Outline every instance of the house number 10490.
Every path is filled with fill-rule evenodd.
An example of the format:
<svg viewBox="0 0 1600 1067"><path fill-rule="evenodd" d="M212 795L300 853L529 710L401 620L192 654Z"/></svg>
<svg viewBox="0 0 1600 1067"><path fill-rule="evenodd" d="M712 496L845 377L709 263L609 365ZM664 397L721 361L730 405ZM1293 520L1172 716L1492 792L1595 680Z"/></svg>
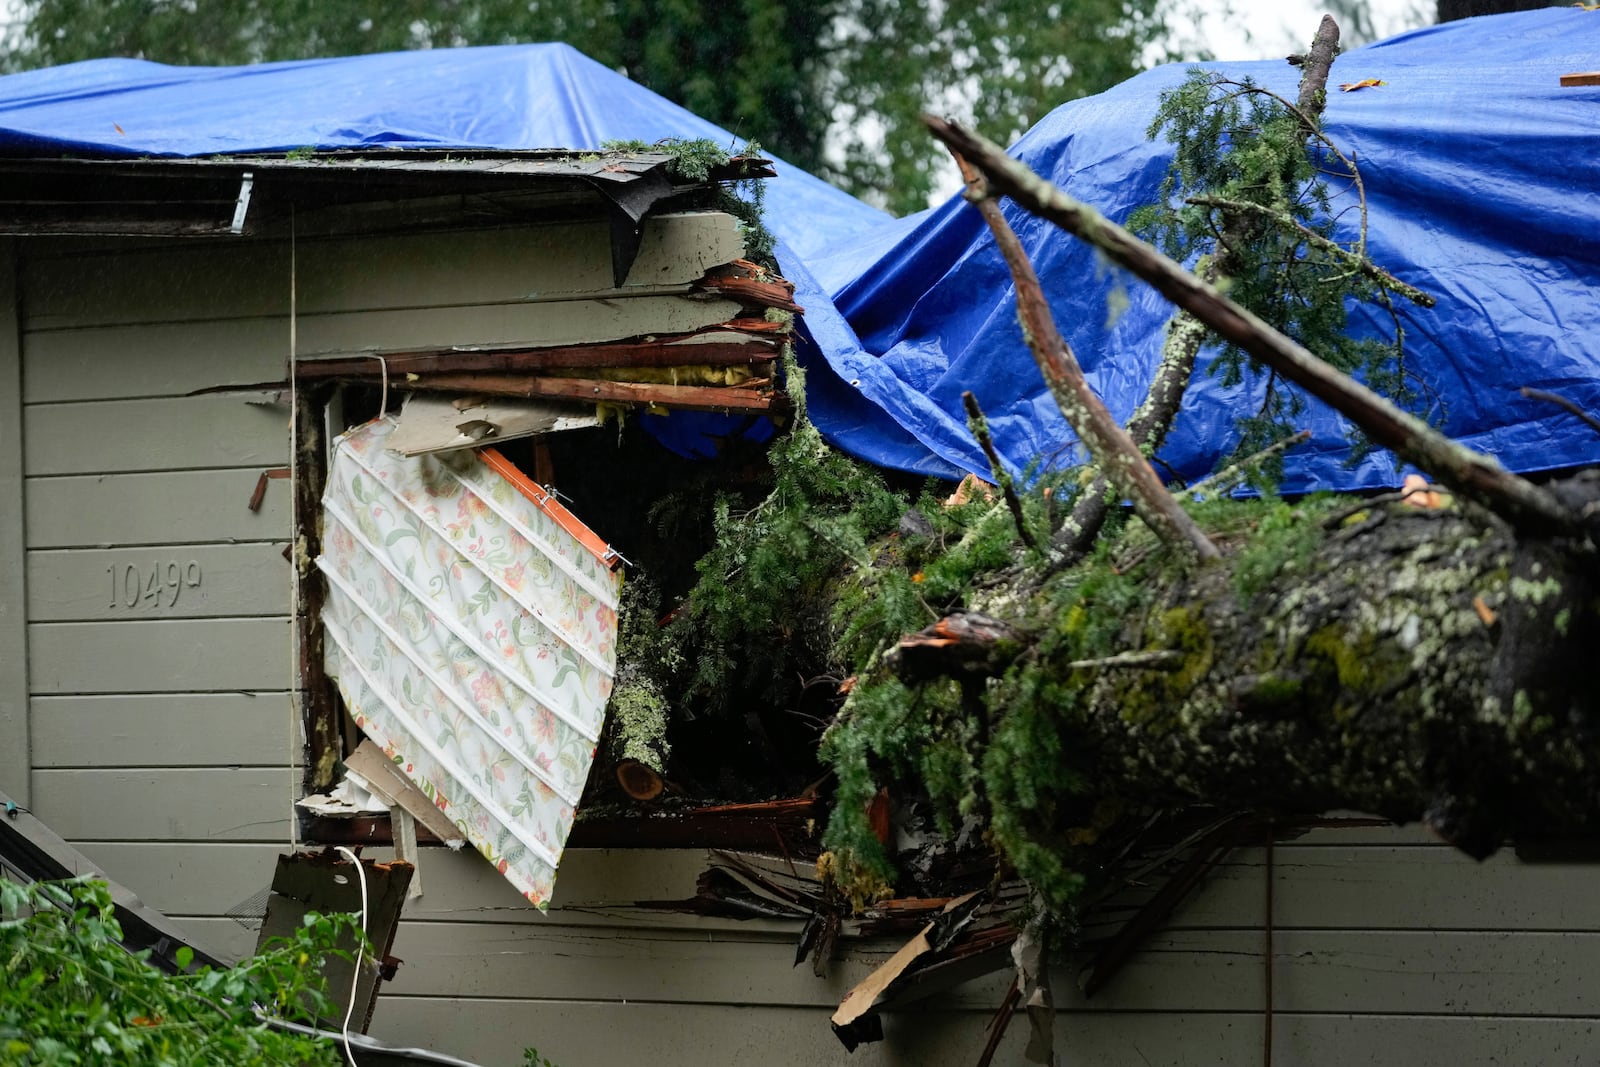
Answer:
<svg viewBox="0 0 1600 1067"><path fill-rule="evenodd" d="M107 569L111 584L110 608L171 607L176 605L184 588L195 588L201 586L202 574L199 560L182 561L154 562L145 569L136 564L110 565Z"/></svg>

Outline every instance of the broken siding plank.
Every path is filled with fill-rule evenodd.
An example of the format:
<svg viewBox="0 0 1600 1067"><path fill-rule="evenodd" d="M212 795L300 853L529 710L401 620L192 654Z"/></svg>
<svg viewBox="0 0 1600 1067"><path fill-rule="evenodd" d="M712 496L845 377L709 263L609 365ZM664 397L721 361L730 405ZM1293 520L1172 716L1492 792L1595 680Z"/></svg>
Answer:
<svg viewBox="0 0 1600 1067"><path fill-rule="evenodd" d="M298 242L298 311L303 315L378 310L634 296L648 292L682 290L709 270L744 254L733 217L720 213L689 213L646 220L638 259L622 288L612 285L608 224L604 220L364 238L322 238ZM289 249L286 241L248 240L236 241L153 241L144 247L30 259L25 276L26 329L36 330L286 315L289 309Z"/></svg>
<svg viewBox="0 0 1600 1067"><path fill-rule="evenodd" d="M142 548L44 550L29 552L27 561L29 619L33 622L124 620L161 617L286 616L289 612L291 569L283 554L287 542L259 542L234 545L170 545ZM145 596L151 578L156 578L160 596ZM268 488L287 491L282 483Z"/></svg>
<svg viewBox="0 0 1600 1067"><path fill-rule="evenodd" d="M290 939L316 914L356 914L375 963L356 969L361 940L354 931L340 931L330 953L310 965L330 990L349 989L348 1009L334 1008L335 999L317 1014L318 1024L325 1027L347 1027L366 1034L382 979L377 962L390 956L393 938L415 869L408 863L380 864L350 856L297 852L284 854L277 863L265 914L257 939L257 952L280 939Z"/></svg>
<svg viewBox="0 0 1600 1067"><path fill-rule="evenodd" d="M288 619L271 617L255 619L178 620L70 623L32 623L29 628L29 669L33 695L244 691L280 688L292 680L291 629Z"/></svg>
<svg viewBox="0 0 1600 1067"><path fill-rule="evenodd" d="M28 404L184 395L208 387L230 383L270 381L286 377L289 342L288 316L89 328L27 334L23 340L24 398Z"/></svg>
<svg viewBox="0 0 1600 1067"><path fill-rule="evenodd" d="M576 401L623 403L650 406L658 405L686 410L721 411L766 411L774 407L775 397L770 391L736 387L686 386L560 377L518 377L506 375L422 375L413 384L415 388L456 393L472 390L485 395L510 397L560 399Z"/></svg>
<svg viewBox="0 0 1600 1067"><path fill-rule="evenodd" d="M793 937L743 934L710 935L696 931L619 929L605 924L588 927L405 921L396 939L394 953L409 962L390 989L397 994L497 996L512 988L530 997L600 996L628 1000L677 1001L729 1004L833 1005L898 946L881 942L869 949L847 945L825 979L817 979L808 968L792 968ZM551 959L561 959L561 968L551 968Z"/></svg>
<svg viewBox="0 0 1600 1067"><path fill-rule="evenodd" d="M289 536L290 494L288 481L272 481L258 513L247 508L259 476L257 469L31 478L25 484L26 529L30 549L92 546L96 547L266 541L283 541Z"/></svg>
<svg viewBox="0 0 1600 1067"><path fill-rule="evenodd" d="M301 760L300 731L288 692L121 694L93 696L33 697L31 704L35 767L107 767L280 765Z"/></svg>
<svg viewBox="0 0 1600 1067"><path fill-rule="evenodd" d="M139 770L36 770L33 812L67 840L130 841L289 841L289 791L299 785L299 771L287 768L162 768Z"/></svg>
<svg viewBox="0 0 1600 1067"><path fill-rule="evenodd" d="M471 345L538 346L614 341L655 333L686 333L721 324L737 316L741 306L728 300L669 295L536 303L510 303L300 315L297 349L302 356L364 352L398 351Z"/></svg>
<svg viewBox="0 0 1600 1067"><path fill-rule="evenodd" d="M28 407L23 418L28 475L97 474L252 466L260 468L286 465L288 456L289 409L273 392L179 398L56 404Z"/></svg>

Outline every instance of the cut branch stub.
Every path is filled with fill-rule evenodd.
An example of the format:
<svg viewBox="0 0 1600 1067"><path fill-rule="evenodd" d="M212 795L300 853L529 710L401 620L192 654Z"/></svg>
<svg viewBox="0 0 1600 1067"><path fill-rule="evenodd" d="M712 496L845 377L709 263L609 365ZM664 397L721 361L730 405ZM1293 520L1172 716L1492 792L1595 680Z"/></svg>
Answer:
<svg viewBox="0 0 1600 1067"><path fill-rule="evenodd" d="M1303 116L1319 122L1326 100L1326 86L1331 67L1339 51L1340 30L1332 15L1323 14L1310 50L1304 59L1297 103L1298 110ZM1313 128L1305 131L1307 136L1313 136L1317 131Z"/></svg>
<svg viewBox="0 0 1600 1067"><path fill-rule="evenodd" d="M1373 441L1432 474L1438 482L1494 512L1521 532L1538 535L1583 536L1575 516L1548 491L1506 470L1493 458L1464 447L1304 349L1146 243L1005 155L1001 148L980 135L931 115L923 120L940 140L978 167L995 190L1099 249L1115 262L1141 277L1179 307L1189 310L1216 333L1355 422Z"/></svg>
<svg viewBox="0 0 1600 1067"><path fill-rule="evenodd" d="M913 683L940 677L962 678L991 676L1000 672L1024 647L1022 633L1009 623L975 612L955 612L917 633L905 635L885 656L885 665L902 680Z"/></svg>
<svg viewBox="0 0 1600 1067"><path fill-rule="evenodd" d="M1219 558L1218 550L1165 488L1129 434L1119 426L1088 383L1073 352L1058 331L1036 275L1019 240L986 190L986 185L957 153L957 161L968 180L966 197L984 217L1011 272L1016 292L1017 312L1028 347L1066 421L1081 440L1113 489L1132 501L1137 514L1169 549L1201 561Z"/></svg>
<svg viewBox="0 0 1600 1067"><path fill-rule="evenodd" d="M655 800L664 790L664 781L655 769L640 761L625 758L616 764L615 775L619 785L629 797L642 801Z"/></svg>

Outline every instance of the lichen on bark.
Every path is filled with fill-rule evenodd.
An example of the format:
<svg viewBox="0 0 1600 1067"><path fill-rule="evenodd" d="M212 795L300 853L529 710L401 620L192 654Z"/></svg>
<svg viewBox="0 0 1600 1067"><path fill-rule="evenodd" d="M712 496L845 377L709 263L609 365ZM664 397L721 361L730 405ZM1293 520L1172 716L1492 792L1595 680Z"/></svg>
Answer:
<svg viewBox="0 0 1600 1067"><path fill-rule="evenodd" d="M1422 820L1474 856L1490 853L1508 838L1595 829L1590 800L1600 786L1596 696L1574 682L1573 641L1600 633L1590 555L1576 546L1523 541L1463 514L1381 504L1342 518L1343 502L1328 498L1301 503L1225 502L1203 508L1199 520L1229 551L1221 565L1187 569L1156 549L1131 565L1107 549L1009 605L1006 621L1026 638L1007 668L980 682L977 702L941 697L886 672L862 680L829 737L829 752L849 755L850 768L840 767L842 813L889 780L907 796L923 794L950 819L978 817L1002 857L1063 912L1103 859L1096 845L1121 820L1136 822L1157 809L1197 804L1302 817L1341 807L1406 821ZM883 860L845 818L830 833L830 845L869 864ZM1140 668L1109 657L1128 651L1174 653ZM967 601L971 611L993 611L1001 598L977 595ZM945 738L960 738L964 756L940 748ZM940 750L938 776L926 772Z"/></svg>

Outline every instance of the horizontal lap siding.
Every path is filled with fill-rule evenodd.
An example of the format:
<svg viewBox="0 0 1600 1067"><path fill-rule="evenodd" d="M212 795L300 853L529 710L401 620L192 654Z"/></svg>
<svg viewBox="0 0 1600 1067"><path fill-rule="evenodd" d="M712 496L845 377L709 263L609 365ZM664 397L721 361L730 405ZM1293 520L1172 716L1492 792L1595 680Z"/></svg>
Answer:
<svg viewBox="0 0 1600 1067"><path fill-rule="evenodd" d="M640 908L635 902L688 898L711 856L701 851L572 850L564 860L552 912L540 917L470 854L427 848L421 856L422 897L410 903L393 953L406 961L381 1001L374 1033L393 1042L420 1042L492 1063L511 1061L522 1045L535 1045L558 1062L586 1062L582 1052L603 1032L606 1063L658 1044L666 1063L691 1039L701 1062L743 1062L723 1054L746 1039L786 1064L843 1062L826 1020L843 992L899 947L894 941L842 941L826 980L790 965L798 923L707 918ZM1366 830L1359 845L1322 830L1274 849L1273 1006L1277 1063L1578 1063L1600 998L1582 978L1600 965L1600 904L1589 890L1593 868L1577 865L1533 866L1505 853L1480 864L1404 830ZM1075 987L1081 957L1055 974L1061 1049L1080 1062L1175 1064L1259 1063L1265 1007L1264 849L1243 849L1231 856L1097 997L1086 1002ZM269 879L276 846L243 843L220 846L228 875L204 883L184 877L198 844L85 843L90 857L135 871L150 902L173 913L210 946L243 951L253 936L224 914ZM1010 976L997 972L888 1020L892 1045L856 1053L866 1063L966 1063L975 1060L989 1015L1003 996ZM1534 1058L1502 1058L1517 1047Z"/></svg>
<svg viewBox="0 0 1600 1067"><path fill-rule="evenodd" d="M120 263L61 241L24 257L23 376L32 806L44 820L215 952L248 952L256 935L226 915L266 885L287 839L298 742L290 694L289 484L270 480L259 512L246 508L262 471L287 463L288 408L270 391L184 395L216 384L258 385L283 377L288 335L287 246L135 244ZM393 952L406 962L380 1002L375 1033L494 1063L514 1062L532 1045L559 1063L743 1064L970 1064L1010 977L996 973L887 1021L889 1041L846 1056L826 1022L840 995L896 949L895 942L843 940L827 979L791 966L797 922L699 917L636 905L693 897L706 853L575 850L564 859L551 914L536 914L474 853L423 850L420 898L410 902ZM1274 849L1271 971L1276 1062L1317 1065L1364 1062L1433 1065L1590 1062L1596 998L1582 978L1600 965L1600 901L1588 867L1524 865L1505 855L1477 865L1415 830L1349 828L1316 831ZM678 291L731 247L721 230L688 220L711 245L710 261L681 262L650 232L627 292L585 304L580 292L609 287L609 244L597 240L574 266L571 231L413 235L359 242L301 242L299 336L307 353L507 340L546 344L575 330L615 332L668 308L664 322L689 327L728 317L730 304L684 299ZM1266 854L1251 848L1231 855L1093 1001L1076 992L1078 961L1056 974L1060 1049L1074 1062L1132 1066L1260 1063L1266 993ZM1019 1062L1027 1026L1018 1018L994 1062Z"/></svg>
<svg viewBox="0 0 1600 1067"><path fill-rule="evenodd" d="M233 842L287 843L300 742L290 696L294 645L290 623L290 482L270 479L258 511L247 507L262 472L288 464L290 407L275 391L186 396L214 385L257 383L283 377L289 332L277 305L288 285L267 279L285 263L273 248L154 242L137 245L127 258L61 250L87 247L80 241L27 244L21 272L30 714L33 810L70 842L118 841L132 854L180 841L188 850L175 876L204 885L225 869ZM126 856L92 857L139 894L149 864L122 864Z"/></svg>
<svg viewBox="0 0 1600 1067"><path fill-rule="evenodd" d="M654 1067L704 1067L707 1063L764 1064L786 1067L917 1067L928 1064L974 1064L983 1049L992 1012L934 1010L903 1013L885 1022L887 1040L846 1053L829 1029L826 1009L786 1008L722 1009L698 1005L494 999L461 1001L424 997L381 997L373 1030L390 1041L454 1049L475 1048L485 1064L519 1064L524 1046L533 1046L558 1064L647 1063ZM1273 1024L1273 1063L1298 1067L1481 1067L1487 1065L1562 1067L1593 1064L1596 1033L1587 1019L1484 1019L1467 1024L1455 1019L1416 1016L1279 1013ZM1263 1062L1262 1018L1258 1015L1120 1012L1058 1016L1055 1045L1060 1062L1108 1067L1247 1067ZM995 1064L1025 1064L1026 1020L1018 1013L993 1060Z"/></svg>

